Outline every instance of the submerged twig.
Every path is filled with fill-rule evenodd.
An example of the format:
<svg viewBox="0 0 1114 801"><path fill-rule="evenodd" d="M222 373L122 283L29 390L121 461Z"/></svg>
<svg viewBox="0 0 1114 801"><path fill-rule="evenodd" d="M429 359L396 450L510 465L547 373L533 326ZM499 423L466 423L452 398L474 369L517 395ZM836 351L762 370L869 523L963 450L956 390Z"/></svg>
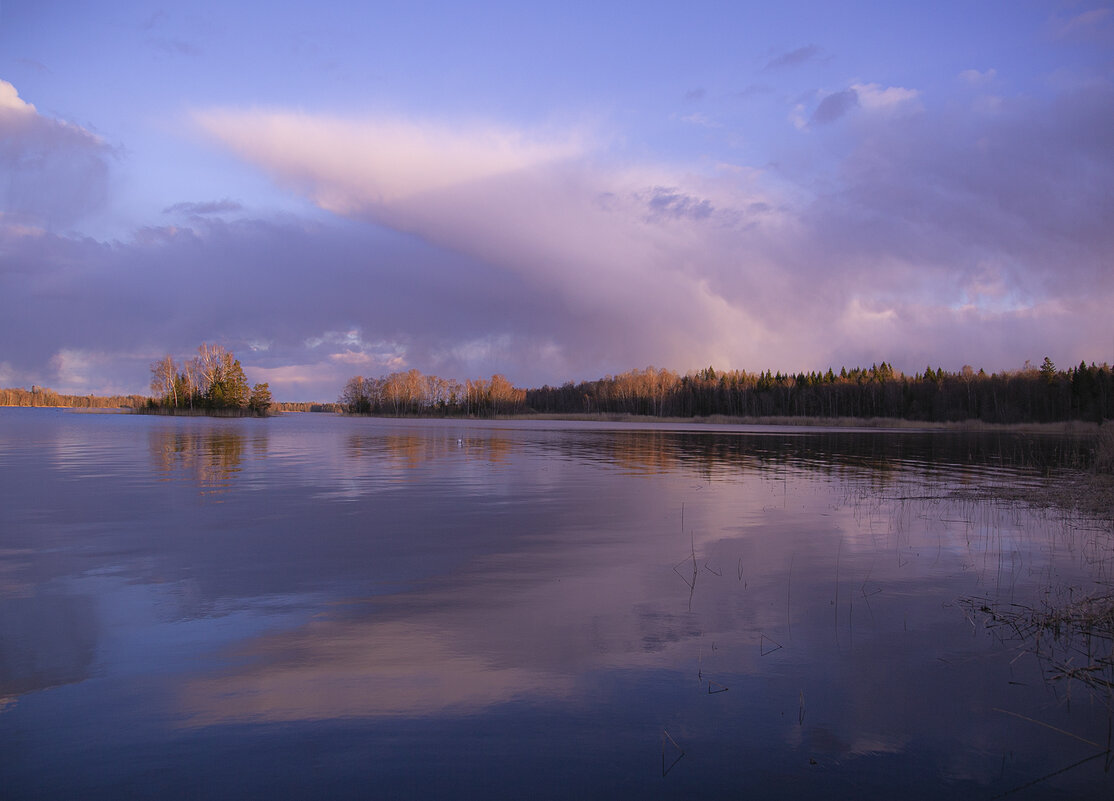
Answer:
<svg viewBox="0 0 1114 801"><path fill-rule="evenodd" d="M1057 770L992 797L993 799L1002 798L1032 787L1054 777L1074 769L1095 759L1105 756L1107 752L1103 751L1082 759L1063 768Z"/></svg>
<svg viewBox="0 0 1114 801"><path fill-rule="evenodd" d="M765 656L784 647L781 644L769 637L763 633L760 633L760 655ZM774 647L767 647L765 643L769 643Z"/></svg>
<svg viewBox="0 0 1114 801"><path fill-rule="evenodd" d="M1102 748L1101 745L1085 738L1052 725L1018 713L995 707L992 711L1003 713L1044 727L1082 742L1097 748Z"/></svg>
<svg viewBox="0 0 1114 801"><path fill-rule="evenodd" d="M663 729L661 745L662 747L662 775L664 778L680 760L685 755L684 751L667 731ZM666 761L666 743L667 739L679 753L667 766Z"/></svg>

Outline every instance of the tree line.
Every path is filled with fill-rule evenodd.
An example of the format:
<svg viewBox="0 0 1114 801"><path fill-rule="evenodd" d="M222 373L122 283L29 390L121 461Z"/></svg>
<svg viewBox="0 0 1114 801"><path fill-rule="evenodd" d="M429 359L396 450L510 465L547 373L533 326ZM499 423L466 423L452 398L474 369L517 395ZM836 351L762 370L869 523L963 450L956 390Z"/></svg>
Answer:
<svg viewBox="0 0 1114 801"><path fill-rule="evenodd" d="M456 416L489 417L501 414L519 414L531 411L526 407L527 390L517 389L500 373L488 379L467 380L463 382L423 374L415 368L404 373L398 372L377 378L353 377L346 384L338 402L348 413L400 416Z"/></svg>
<svg viewBox="0 0 1114 801"><path fill-rule="evenodd" d="M31 389L17 388L0 388L0 406L31 407L103 408L139 407L145 405L148 399L144 396L138 395L114 396L76 395L58 393L48 388L32 385Z"/></svg>
<svg viewBox="0 0 1114 801"><path fill-rule="evenodd" d="M146 410L171 412L189 410L201 412L222 412L265 416L272 405L272 397L267 383L256 384L249 389L241 364L232 353L221 346L204 343L198 349L198 354L190 360L178 364L169 353L151 365L151 389L153 396L146 404Z"/></svg>
<svg viewBox="0 0 1114 801"><path fill-rule="evenodd" d="M270 410L276 412L293 412L338 413L343 411L339 403L304 402L276 401L271 404Z"/></svg>
<svg viewBox="0 0 1114 801"><path fill-rule="evenodd" d="M804 373L720 371L710 367L683 375L666 369L649 367L589 381L530 389L516 388L502 375L460 382L411 370L369 379L358 375L349 380L336 403L274 403L267 383L249 387L238 359L219 345L201 344L195 357L179 364L169 354L151 365L153 397L64 395L42 387L0 389L0 406L35 406L93 408L129 407L158 412L194 411L198 413L267 414L270 410L331 411L377 415L486 417L520 414L614 414L688 418L718 415L741 418L773 417L860 418L878 417L933 422L977 420L990 423L1052 422L1072 420L1095 421L1114 419L1114 372L1106 362L1059 369L1046 357L1040 366L989 374L965 365L958 373L928 366L922 373L903 374L888 364Z"/></svg>
<svg viewBox="0 0 1114 801"><path fill-rule="evenodd" d="M1022 369L992 374L966 366L954 373L929 366L921 373L903 374L888 364L804 373L718 371L711 367L684 375L652 367L589 381L530 389L516 389L500 374L489 380L461 382L423 375L417 370L370 379L359 376L350 379L338 401L345 411L359 414L492 416L498 414L617 414L686 418L719 415L733 417L890 418L929 422L981 421L991 423L1051 422L1072 420L1097 421L1114 418L1114 374L1109 365L1083 364L1062 371L1047 357L1038 369L1027 362Z"/></svg>

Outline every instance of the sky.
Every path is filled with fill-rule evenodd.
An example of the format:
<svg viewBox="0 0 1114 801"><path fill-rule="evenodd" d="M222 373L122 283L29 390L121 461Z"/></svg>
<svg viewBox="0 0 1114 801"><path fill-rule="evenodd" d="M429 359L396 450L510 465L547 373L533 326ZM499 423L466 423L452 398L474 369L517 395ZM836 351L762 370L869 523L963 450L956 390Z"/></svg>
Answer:
<svg viewBox="0 0 1114 801"><path fill-rule="evenodd" d="M74 394L148 393L151 363L165 354L188 360L202 342L222 344L241 360L250 383L268 382L277 401L335 400L348 378L410 370L463 380L502 373L517 386L557 385L654 365L682 373L705 368L795 372L886 362L910 374L931 367L1013 370L1049 357L1059 366L1114 360L1114 5L1104 0L940 2L518 2L188 3L0 0L0 386L42 386Z"/></svg>

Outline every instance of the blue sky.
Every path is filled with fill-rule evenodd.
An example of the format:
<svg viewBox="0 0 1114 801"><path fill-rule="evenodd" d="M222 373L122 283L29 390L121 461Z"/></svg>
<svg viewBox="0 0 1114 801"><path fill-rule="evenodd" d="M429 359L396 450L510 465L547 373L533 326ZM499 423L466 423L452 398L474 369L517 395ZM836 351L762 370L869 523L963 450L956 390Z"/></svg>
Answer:
<svg viewBox="0 0 1114 801"><path fill-rule="evenodd" d="M462 379L502 372L518 385L556 384L644 367L807 370L888 361L909 372L931 365L1009 370L1050 356L1058 365L1114 359L1114 4L1108 2L816 3L563 4L481 3L200 3L161 7L148 3L4 2L0 14L0 386L44 385L65 392L145 392L151 362L166 352L186 359L202 341L219 342L240 356L250 381L268 381L280 400L334 399L348 377L409 369Z"/></svg>

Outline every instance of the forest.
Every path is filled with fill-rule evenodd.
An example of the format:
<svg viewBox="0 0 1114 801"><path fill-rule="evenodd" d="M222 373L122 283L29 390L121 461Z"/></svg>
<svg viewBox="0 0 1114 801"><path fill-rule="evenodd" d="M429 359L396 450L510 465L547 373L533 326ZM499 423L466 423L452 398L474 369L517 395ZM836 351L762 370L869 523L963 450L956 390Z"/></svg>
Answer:
<svg viewBox="0 0 1114 801"><path fill-rule="evenodd" d="M50 389L33 385L31 389L17 388L0 388L0 406L31 407L101 408L114 408L139 407L147 404L148 398L141 395L105 396L60 394Z"/></svg>
<svg viewBox="0 0 1114 801"><path fill-rule="evenodd" d="M346 412L357 414L368 414L398 416L445 416L492 417L497 415L522 414L532 411L527 405L528 390L517 389L501 374L494 375L489 379L468 380L462 383L454 379L445 379L430 375L424 375L415 368L405 373L397 372L378 378L353 377L347 383L338 401Z"/></svg>
<svg viewBox="0 0 1114 801"><path fill-rule="evenodd" d="M338 401L345 411L356 414L472 416L477 417L516 414L613 414L684 418L719 416L739 418L779 417L802 418L887 418L929 422L981 421L988 423L1056 422L1074 420L1099 422L1114 418L1114 375L1109 365L1084 364L1062 370L1046 357L1039 368L1027 362L1020 370L989 374L965 365L957 374L928 366L924 372L907 376L884 362L869 367L802 373L719 371L711 367L681 376L670 370L649 367L591 381L530 389L515 388L501 375L464 383L421 374L417 369L376 378L354 377L348 381Z"/></svg>

